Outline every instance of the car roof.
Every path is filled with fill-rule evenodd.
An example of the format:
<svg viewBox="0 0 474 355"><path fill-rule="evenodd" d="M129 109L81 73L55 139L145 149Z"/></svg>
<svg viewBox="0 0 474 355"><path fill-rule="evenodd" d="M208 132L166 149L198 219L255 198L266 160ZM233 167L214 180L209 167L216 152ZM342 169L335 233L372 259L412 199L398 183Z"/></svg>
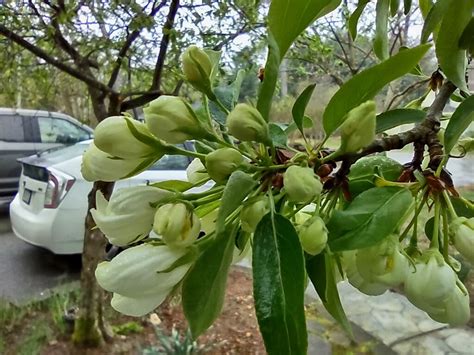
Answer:
<svg viewBox="0 0 474 355"><path fill-rule="evenodd" d="M40 116L53 117L62 118L71 121L92 132L94 130L85 124L82 123L76 119L66 114L58 112L52 111L40 110L30 109L12 108L8 108L0 107L0 115L13 115L17 114L23 116Z"/></svg>

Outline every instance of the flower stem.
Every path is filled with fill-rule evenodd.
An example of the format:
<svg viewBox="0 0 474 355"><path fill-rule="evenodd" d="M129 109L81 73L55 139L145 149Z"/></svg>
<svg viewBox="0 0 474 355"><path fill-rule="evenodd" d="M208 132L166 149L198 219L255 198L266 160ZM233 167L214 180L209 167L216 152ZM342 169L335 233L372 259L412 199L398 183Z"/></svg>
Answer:
<svg viewBox="0 0 474 355"><path fill-rule="evenodd" d="M433 236L431 241L430 248L439 250L439 233L440 213L440 205L441 207L440 201L438 196L436 196L435 200L434 221L433 232Z"/></svg>
<svg viewBox="0 0 474 355"><path fill-rule="evenodd" d="M453 219L458 217L453 205L449 196L445 189L444 191L443 189L443 196L449 212L451 217Z"/></svg>

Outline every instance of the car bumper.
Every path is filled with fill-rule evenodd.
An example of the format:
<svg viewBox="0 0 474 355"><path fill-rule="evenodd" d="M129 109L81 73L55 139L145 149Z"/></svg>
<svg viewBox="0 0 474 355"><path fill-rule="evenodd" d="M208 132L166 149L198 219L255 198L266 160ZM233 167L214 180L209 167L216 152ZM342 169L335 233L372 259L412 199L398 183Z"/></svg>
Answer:
<svg viewBox="0 0 474 355"><path fill-rule="evenodd" d="M58 230L56 221L62 219L58 217L59 211L55 209L44 209L36 213L28 210L22 206L23 203L17 195L10 204L10 217L12 229L15 235L20 239L30 244L44 248L49 250L56 254L75 254L82 253L83 243L81 238L68 238L68 233L58 233ZM74 228L69 230L74 232Z"/></svg>

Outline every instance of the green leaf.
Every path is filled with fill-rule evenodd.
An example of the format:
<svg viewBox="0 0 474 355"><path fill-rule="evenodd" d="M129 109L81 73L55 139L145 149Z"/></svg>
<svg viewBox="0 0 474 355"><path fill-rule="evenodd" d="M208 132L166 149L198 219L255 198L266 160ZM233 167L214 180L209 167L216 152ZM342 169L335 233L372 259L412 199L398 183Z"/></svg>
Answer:
<svg viewBox="0 0 474 355"><path fill-rule="evenodd" d="M407 15L410 11L412 3L412 0L404 0L404 14Z"/></svg>
<svg viewBox="0 0 474 355"><path fill-rule="evenodd" d="M170 191L179 192L183 192L193 187L193 184L187 181L177 180L165 180L167 181L162 181L151 184L151 186L152 186L166 190Z"/></svg>
<svg viewBox="0 0 474 355"><path fill-rule="evenodd" d="M281 128L278 124L274 123L270 123L269 126L269 131L271 139L274 145L280 147L286 147L287 145L287 140L288 138L286 133L284 129Z"/></svg>
<svg viewBox="0 0 474 355"><path fill-rule="evenodd" d="M460 48L468 50L472 57L473 55L474 57L474 18L473 16L468 24L464 30L459 40L459 46Z"/></svg>
<svg viewBox="0 0 474 355"><path fill-rule="evenodd" d="M360 17L370 0L359 0L358 4L356 8L349 18L348 22L348 26L349 32L353 40L355 40L357 36L357 27Z"/></svg>
<svg viewBox="0 0 474 355"><path fill-rule="evenodd" d="M408 189L395 187L377 187L368 190L358 195L348 207L342 211L336 211L331 218L328 224L329 238L328 244L333 251L353 250L368 247L379 242L393 232L406 212L413 200L411 193Z"/></svg>
<svg viewBox="0 0 474 355"><path fill-rule="evenodd" d="M232 85L233 95L233 103L232 107L233 107L237 104L240 94L242 83L245 77L246 73L243 69L240 69L237 73L236 77Z"/></svg>
<svg viewBox="0 0 474 355"><path fill-rule="evenodd" d="M456 197L451 197L451 201L455 210L457 215L462 216L468 218L474 218L474 209L470 208L463 200L463 199Z"/></svg>
<svg viewBox="0 0 474 355"><path fill-rule="evenodd" d="M310 117L305 115L303 118L302 123L302 128L304 129L313 127L314 122L313 121ZM298 128L295 122L293 122L287 126L285 130L286 133L288 134L294 131Z"/></svg>
<svg viewBox="0 0 474 355"><path fill-rule="evenodd" d="M425 19L422 31L421 38L421 43L426 43L431 33L435 31L436 27L440 27L439 26L447 9L451 4L454 0L438 0L431 8Z"/></svg>
<svg viewBox="0 0 474 355"><path fill-rule="evenodd" d="M376 11L376 27L374 40L373 45L373 50L376 55L380 60L384 60L389 57L388 40L387 30L388 22L390 0L377 0Z"/></svg>
<svg viewBox="0 0 474 355"><path fill-rule="evenodd" d="M295 40L318 16L325 8L334 1L329 0L273 0L271 3L268 16L268 30L272 34L279 49L280 61L291 45Z"/></svg>
<svg viewBox="0 0 474 355"><path fill-rule="evenodd" d="M305 274L303 253L298 236L291 222L281 215L275 215L271 212L262 218L256 229L253 240L253 255L252 260L255 308L260 330L263 337L267 353L271 355L276 354L306 354L307 346L307 335L304 308Z"/></svg>
<svg viewBox="0 0 474 355"><path fill-rule="evenodd" d="M447 126L444 134L445 154L449 154L455 145L462 134L469 126L474 120L474 96L470 96L462 102L457 108L451 117Z"/></svg>
<svg viewBox="0 0 474 355"><path fill-rule="evenodd" d="M404 124L417 123L422 121L426 116L426 112L421 110L411 109L396 109L387 111L377 115L376 128L376 133L378 134L390 129Z"/></svg>
<svg viewBox="0 0 474 355"><path fill-rule="evenodd" d="M215 240L199 257L187 275L183 283L182 296L182 302L184 313L189 324L193 338L197 338L200 335L210 326L219 315L223 306L228 272L232 261L234 246L235 233L228 232L216 236Z"/></svg>
<svg viewBox="0 0 474 355"><path fill-rule="evenodd" d="M433 5L433 1L431 0L419 0L419 5L420 11L424 19L426 19L428 13Z"/></svg>
<svg viewBox="0 0 474 355"><path fill-rule="evenodd" d="M278 73L280 64L280 59L279 48L270 32L268 38L268 54L266 63L264 71L264 79L261 85L257 103L257 107L258 111L262 114L263 117L268 123L270 110L277 81L278 77Z"/></svg>
<svg viewBox="0 0 474 355"><path fill-rule="evenodd" d="M321 253L306 261L306 271L320 298L325 308L340 325L353 337L352 329L342 306L339 295L335 279L335 273L339 272L335 266L334 259L327 253Z"/></svg>
<svg viewBox="0 0 474 355"><path fill-rule="evenodd" d="M292 109L292 113L293 119L297 127L304 136L303 127L303 121L305 116L304 113L313 93L316 84L311 84L306 87L303 91L298 97L295 102Z"/></svg>
<svg viewBox="0 0 474 355"><path fill-rule="evenodd" d="M233 94L234 96L233 88L225 86L221 86L214 89L214 93L220 102L230 111L232 110L233 106ZM227 115L217 104L212 101L209 101L209 110L213 119L220 124L224 125L226 121Z"/></svg>
<svg viewBox="0 0 474 355"><path fill-rule="evenodd" d="M401 51L383 62L359 73L346 82L335 94L331 99L326 108L323 115L323 124L326 134L329 135L335 131L344 121L348 112L362 103L372 98L387 84L410 71L421 59L429 49L430 45L425 44L414 48Z"/></svg>
<svg viewBox="0 0 474 355"><path fill-rule="evenodd" d="M391 0L390 3L390 13L393 18L397 13L400 6L400 0Z"/></svg>
<svg viewBox="0 0 474 355"><path fill-rule="evenodd" d="M219 64L221 56L221 51L215 51L210 49L206 49L203 51L205 51L211 61L212 67L210 78L211 84L215 79L219 70Z"/></svg>
<svg viewBox="0 0 474 355"><path fill-rule="evenodd" d="M239 170L238 171L233 172L228 181L225 187L221 201L221 207L219 208L218 215L216 222L216 233L219 234L224 230L225 223L225 219L240 206L242 202L253 189L257 182L249 175Z"/></svg>
<svg viewBox="0 0 474 355"><path fill-rule="evenodd" d="M466 51L459 47L459 41L465 28L471 19L474 6L474 0L465 0L461 1L456 1L456 6L449 6L445 11L438 34L435 45L436 49L436 53L440 67L449 80L452 81L461 91L470 92L466 84L465 75L467 62Z"/></svg>

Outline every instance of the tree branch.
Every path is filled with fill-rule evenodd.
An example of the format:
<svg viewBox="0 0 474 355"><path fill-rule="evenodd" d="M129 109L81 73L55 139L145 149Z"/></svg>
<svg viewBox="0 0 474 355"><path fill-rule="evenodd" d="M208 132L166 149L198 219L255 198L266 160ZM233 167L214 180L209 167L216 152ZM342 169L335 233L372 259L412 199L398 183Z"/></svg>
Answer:
<svg viewBox="0 0 474 355"><path fill-rule="evenodd" d="M42 49L27 41L23 38L17 34L10 30L4 25L0 24L0 34L16 43L25 49L29 51L38 57L44 60L58 69L91 86L104 92L112 93L116 93L106 85L98 81L92 77L84 74L83 72L65 64L47 53Z"/></svg>

